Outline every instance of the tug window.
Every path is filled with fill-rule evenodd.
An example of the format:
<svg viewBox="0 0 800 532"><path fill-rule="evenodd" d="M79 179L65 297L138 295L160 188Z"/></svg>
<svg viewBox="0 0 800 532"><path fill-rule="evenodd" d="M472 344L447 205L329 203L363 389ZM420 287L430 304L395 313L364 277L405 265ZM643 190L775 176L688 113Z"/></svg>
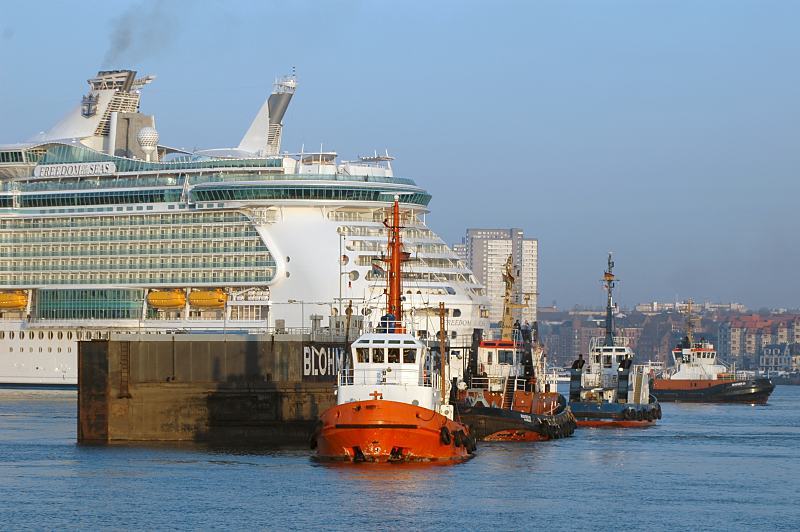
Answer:
<svg viewBox="0 0 800 532"><path fill-rule="evenodd" d="M398 348L388 348L388 363L400 363L400 349Z"/></svg>
<svg viewBox="0 0 800 532"><path fill-rule="evenodd" d="M411 364L415 363L415 357L416 349L405 348L404 350L403 348L403 363L411 363Z"/></svg>
<svg viewBox="0 0 800 532"><path fill-rule="evenodd" d="M513 350L500 350L498 353L498 364L506 364L510 365L513 364Z"/></svg>
<svg viewBox="0 0 800 532"><path fill-rule="evenodd" d="M368 348L364 348L358 347L360 348L356 348L357 357L357 361L360 363L368 363L369 361L369 350Z"/></svg>
<svg viewBox="0 0 800 532"><path fill-rule="evenodd" d="M488 359L487 361L488 365L492 365L493 363L493 351L489 351L488 354Z"/></svg>
<svg viewBox="0 0 800 532"><path fill-rule="evenodd" d="M603 355L603 366L606 367L611 367L612 358L611 355Z"/></svg>
<svg viewBox="0 0 800 532"><path fill-rule="evenodd" d="M384 349L382 348L376 348L372 349L372 363L384 363Z"/></svg>

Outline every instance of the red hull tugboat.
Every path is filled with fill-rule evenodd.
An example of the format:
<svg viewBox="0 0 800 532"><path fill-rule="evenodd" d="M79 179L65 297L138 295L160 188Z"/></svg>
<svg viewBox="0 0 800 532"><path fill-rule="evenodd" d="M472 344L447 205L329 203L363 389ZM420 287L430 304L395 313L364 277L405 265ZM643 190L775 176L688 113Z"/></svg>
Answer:
<svg viewBox="0 0 800 532"><path fill-rule="evenodd" d="M604 338L592 338L588 368L584 370L585 361L581 357L572 364L570 380L569 405L576 418L579 427L640 427L652 425L661 417L661 408L656 399L649 392L649 381L642 368L633 366L634 354L627 344L627 338L614 336L614 306L612 293L616 280L613 271L614 262L609 252L608 269L604 275L603 282L607 291L607 303Z"/></svg>
<svg viewBox="0 0 800 532"><path fill-rule="evenodd" d="M467 427L453 418L454 407L447 403L445 365L438 365L429 350L402 327L401 264L409 257L402 249L398 198L396 196L392 211L392 223L384 222L389 230L388 308L375 333L362 334L352 345L352 368L339 371L337 389L337 405L322 413L319 426L312 439L319 459L359 462L407 462L416 461L439 462L458 462L470 458L475 449L475 442Z"/></svg>
<svg viewBox="0 0 800 532"><path fill-rule="evenodd" d="M702 338L699 342L695 342L693 331L693 322L690 300L687 321L687 334L679 345L671 351L675 367L665 371L652 381L652 391L660 401L682 402L766 404L768 399L774 388L774 384L766 377L751 376L743 372L730 371L724 364L719 362L713 344Z"/></svg>
<svg viewBox="0 0 800 532"><path fill-rule="evenodd" d="M466 380L459 383L457 410L460 419L470 426L476 438L486 441L543 441L571 436L575 428L575 420L562 395L543 390L543 380L536 377L545 373L543 351L538 344L538 338L532 338L530 331L515 327L513 321L512 308L524 308L527 304L511 303L514 279L512 257L508 257L503 277L505 284L504 306L500 340L482 340L475 338L478 343L472 350Z"/></svg>

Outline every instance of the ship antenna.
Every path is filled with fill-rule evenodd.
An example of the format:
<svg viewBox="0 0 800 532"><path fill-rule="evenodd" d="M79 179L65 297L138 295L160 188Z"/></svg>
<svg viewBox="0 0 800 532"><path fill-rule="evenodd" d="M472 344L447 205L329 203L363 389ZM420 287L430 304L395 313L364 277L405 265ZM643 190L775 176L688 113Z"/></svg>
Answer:
<svg viewBox="0 0 800 532"><path fill-rule="evenodd" d="M614 346L614 326L613 303L613 289L616 283L616 279L613 273L614 262L612 259L612 252L609 252L608 257L608 268L604 273L603 282L607 291L607 303L605 325L605 346Z"/></svg>

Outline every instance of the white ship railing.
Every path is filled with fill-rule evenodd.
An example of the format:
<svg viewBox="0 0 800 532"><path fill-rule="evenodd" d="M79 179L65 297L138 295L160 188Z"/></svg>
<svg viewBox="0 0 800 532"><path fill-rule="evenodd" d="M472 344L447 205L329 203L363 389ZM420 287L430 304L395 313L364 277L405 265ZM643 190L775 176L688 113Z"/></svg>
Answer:
<svg viewBox="0 0 800 532"><path fill-rule="evenodd" d="M590 350L594 350L595 348L599 348L605 346L605 337L592 337L590 341ZM630 339L626 337L620 336L614 336L614 347L628 347L630 343Z"/></svg>
<svg viewBox="0 0 800 532"><path fill-rule="evenodd" d="M348 369L340 370L338 374L338 382L339 386L359 385L411 385L427 387L439 389L440 374L426 371L421 373L417 368L409 369L382 369L374 368L368 369Z"/></svg>

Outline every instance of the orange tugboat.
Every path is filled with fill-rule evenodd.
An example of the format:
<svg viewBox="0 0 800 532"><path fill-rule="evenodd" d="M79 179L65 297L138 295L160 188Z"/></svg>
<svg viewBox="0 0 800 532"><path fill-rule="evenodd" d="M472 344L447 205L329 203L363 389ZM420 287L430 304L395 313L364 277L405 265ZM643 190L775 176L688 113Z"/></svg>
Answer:
<svg viewBox="0 0 800 532"><path fill-rule="evenodd" d="M410 462L414 461L457 462L470 458L475 449L475 441L466 426L453 419L454 407L447 402L445 367L435 359L425 345L406 332L402 324L402 264L410 256L402 250L399 203L395 196L391 222L384 222L389 231L388 246L388 290L387 313L381 318L376 332L363 334L352 344L352 367L338 372L337 405L322 413L319 428L311 440L319 459L358 462Z"/></svg>

